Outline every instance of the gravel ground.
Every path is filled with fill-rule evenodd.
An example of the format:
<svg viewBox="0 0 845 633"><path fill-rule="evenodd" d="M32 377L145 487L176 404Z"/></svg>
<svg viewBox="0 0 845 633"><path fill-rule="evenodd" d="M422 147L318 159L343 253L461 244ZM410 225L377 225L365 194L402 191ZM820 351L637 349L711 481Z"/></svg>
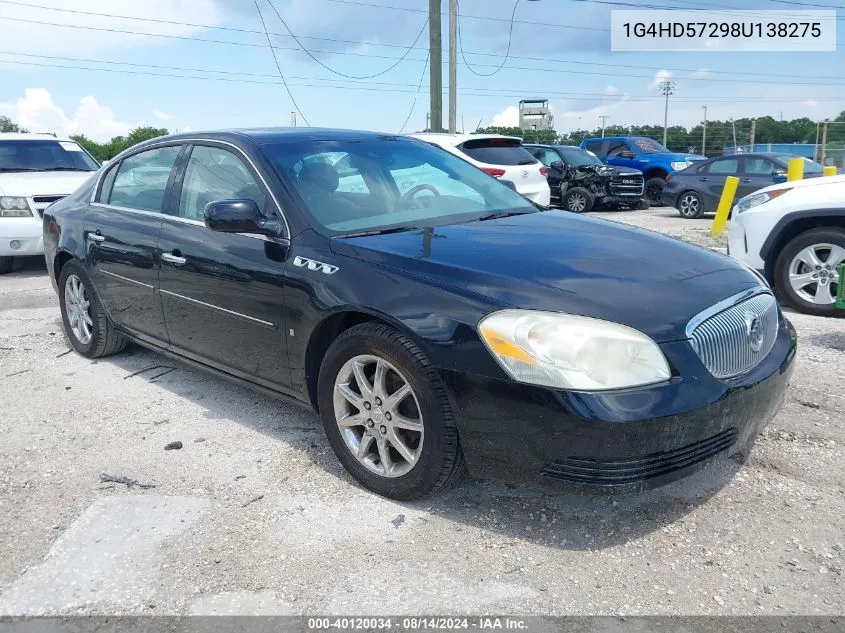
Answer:
<svg viewBox="0 0 845 633"><path fill-rule="evenodd" d="M394 503L363 491L341 470L325 440L316 415L209 376L136 347L118 356L92 363L72 352L63 336L56 298L40 261L0 279L0 472L0 614L428 613L597 614L843 614L845 554L845 390L845 321L791 314L802 345L787 400L742 467L725 459L691 479L637 496L580 496L564 489L537 489L469 479L450 492L416 503ZM708 236L709 220L682 221L671 209L600 214L716 248L724 245ZM136 480L135 484L100 482L101 473ZM163 448L173 441L183 442L180 451Z"/></svg>

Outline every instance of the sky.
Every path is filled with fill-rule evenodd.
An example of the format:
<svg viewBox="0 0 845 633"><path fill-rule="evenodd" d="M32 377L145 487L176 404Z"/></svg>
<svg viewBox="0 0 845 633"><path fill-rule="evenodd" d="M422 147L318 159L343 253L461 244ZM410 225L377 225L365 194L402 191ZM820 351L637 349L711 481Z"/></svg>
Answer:
<svg viewBox="0 0 845 633"><path fill-rule="evenodd" d="M297 124L399 132L410 113L405 132L423 130L429 106L427 0L257 0L295 104L285 90L253 0L0 0L0 112L33 131L66 135L82 133L101 142L143 124L164 127L172 131L291 125L291 112L298 109ZM805 116L818 121L845 111L845 0L813 0L812 5L839 6L837 52L610 52L610 24L612 4L589 0L521 0L514 11L514 0L460 0L460 39L464 55L458 57L458 129L474 130L477 125L516 125L519 98L549 98L558 132L597 127L603 114L609 125L663 124L663 102L656 87L661 78L676 81L676 92L669 101L669 124L690 127L701 122L706 104L708 120L767 116L789 119ZM778 0L673 0L659 5L689 8L726 7L754 10L796 8ZM448 47L448 0L443 0L443 45ZM617 0L623 4L657 6L652 0ZM511 13L515 18L506 61ZM444 63L443 84L448 87L448 72Z"/></svg>

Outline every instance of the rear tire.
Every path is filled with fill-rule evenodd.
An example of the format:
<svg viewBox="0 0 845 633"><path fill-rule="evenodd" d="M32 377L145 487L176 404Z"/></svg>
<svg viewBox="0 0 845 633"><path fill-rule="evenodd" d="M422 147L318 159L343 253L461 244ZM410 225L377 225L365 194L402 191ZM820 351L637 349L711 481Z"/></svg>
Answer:
<svg viewBox="0 0 845 633"><path fill-rule="evenodd" d="M704 214L704 207L703 200L699 194L694 191L685 191L678 197L677 208L682 218L689 219L700 219Z"/></svg>
<svg viewBox="0 0 845 633"><path fill-rule="evenodd" d="M573 213L586 213L592 210L595 200L591 192L586 189L580 187L576 187L567 190L563 197L561 204L562 208Z"/></svg>
<svg viewBox="0 0 845 633"><path fill-rule="evenodd" d="M346 471L365 487L382 496L405 501L420 498L452 485L466 470L451 405L439 376L417 345L408 338L385 324L370 322L357 325L342 333L330 346L321 365L318 382L318 406L328 440ZM406 395L391 401L398 393L407 389Z"/></svg>
<svg viewBox="0 0 845 633"><path fill-rule="evenodd" d="M656 205L661 204L663 192L665 185L665 181L663 177L653 177L646 180L644 187L644 196L651 204Z"/></svg>
<svg viewBox="0 0 845 633"><path fill-rule="evenodd" d="M126 338L115 330L105 311L93 285L83 266L71 259L61 269L58 286L61 315L67 337L75 350L86 358L99 358L117 353L125 349L128 342Z"/></svg>
<svg viewBox="0 0 845 633"><path fill-rule="evenodd" d="M7 274L11 271L13 267L14 261L13 257L9 256L0 257L0 274Z"/></svg>
<svg viewBox="0 0 845 633"><path fill-rule="evenodd" d="M782 298L798 311L808 314L820 316L845 316L845 311L836 308L835 299L838 286L837 265L845 260L845 229L830 227L823 227L804 232L792 239L781 251L776 261L774 275L775 285Z"/></svg>

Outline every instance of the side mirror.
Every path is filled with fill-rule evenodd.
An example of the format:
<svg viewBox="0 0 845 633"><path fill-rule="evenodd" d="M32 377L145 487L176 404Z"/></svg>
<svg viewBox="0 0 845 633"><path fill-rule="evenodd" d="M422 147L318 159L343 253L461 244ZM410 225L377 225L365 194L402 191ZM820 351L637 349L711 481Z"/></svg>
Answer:
<svg viewBox="0 0 845 633"><path fill-rule="evenodd" d="M281 232L279 222L274 218L268 218L262 215L255 202L251 200L221 200L211 202L206 205L204 212L205 223L208 228L215 231L229 233L248 233L272 236L277 236Z"/></svg>
<svg viewBox="0 0 845 633"><path fill-rule="evenodd" d="M517 191L515 184L513 181L504 179L498 179L500 183L501 183L507 187L514 191Z"/></svg>
<svg viewBox="0 0 845 633"><path fill-rule="evenodd" d="M635 154L631 151L626 150L619 153L618 156L621 158L627 159L631 159L635 158Z"/></svg>
<svg viewBox="0 0 845 633"><path fill-rule="evenodd" d="M555 161L550 164L550 168L562 171L565 169L564 165L562 161Z"/></svg>
<svg viewBox="0 0 845 633"><path fill-rule="evenodd" d="M785 171L781 170L776 170L772 172L772 179L773 183L779 184L787 181L787 175Z"/></svg>

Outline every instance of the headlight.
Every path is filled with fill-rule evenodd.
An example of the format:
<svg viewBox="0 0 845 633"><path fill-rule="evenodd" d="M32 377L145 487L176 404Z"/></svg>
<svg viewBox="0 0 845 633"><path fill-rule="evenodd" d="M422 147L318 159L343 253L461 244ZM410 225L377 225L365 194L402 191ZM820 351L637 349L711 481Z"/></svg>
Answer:
<svg viewBox="0 0 845 633"><path fill-rule="evenodd" d="M776 198L790 190L790 188L785 188L759 193L754 193L739 200L736 204L733 211L738 214Z"/></svg>
<svg viewBox="0 0 845 633"><path fill-rule="evenodd" d="M481 337L506 372L516 381L546 386L586 391L626 388L666 381L672 376L667 362L661 350L649 337L629 327L598 319L560 313L525 310L503 310L484 317L478 325Z"/></svg>
<svg viewBox="0 0 845 633"><path fill-rule="evenodd" d="M672 169L678 171L678 170L682 170L686 168L691 164L685 161L680 161L678 162L672 162L671 165Z"/></svg>
<svg viewBox="0 0 845 633"><path fill-rule="evenodd" d="M0 217L32 217L27 200L23 197L14 197L4 196L0 198Z"/></svg>

